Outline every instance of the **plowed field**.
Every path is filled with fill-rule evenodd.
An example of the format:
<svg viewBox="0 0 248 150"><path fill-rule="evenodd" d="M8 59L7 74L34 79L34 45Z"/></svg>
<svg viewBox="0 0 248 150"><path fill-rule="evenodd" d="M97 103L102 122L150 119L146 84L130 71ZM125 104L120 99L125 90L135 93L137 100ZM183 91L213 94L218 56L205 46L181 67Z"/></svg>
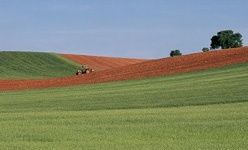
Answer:
<svg viewBox="0 0 248 150"><path fill-rule="evenodd" d="M116 68L92 73L87 75L52 79L36 80L0 80L0 90L13 90L30 89L39 88L56 87L73 85L84 84L89 84L106 82L126 80L139 79L148 77L152 77L173 74L179 73L196 71L225 66L228 65L246 62L248 62L248 47L241 48L225 50L212 51L205 53L197 53L183 56L179 57L158 59L159 60L151 60L140 63Z"/></svg>
<svg viewBox="0 0 248 150"><path fill-rule="evenodd" d="M127 65L139 63L145 61L144 59L138 59L120 58L107 57L97 56L93 56L79 55L67 54L63 54L61 55L76 62L77 63L81 64L85 64L87 65L96 71L100 71L105 70L116 68Z"/></svg>

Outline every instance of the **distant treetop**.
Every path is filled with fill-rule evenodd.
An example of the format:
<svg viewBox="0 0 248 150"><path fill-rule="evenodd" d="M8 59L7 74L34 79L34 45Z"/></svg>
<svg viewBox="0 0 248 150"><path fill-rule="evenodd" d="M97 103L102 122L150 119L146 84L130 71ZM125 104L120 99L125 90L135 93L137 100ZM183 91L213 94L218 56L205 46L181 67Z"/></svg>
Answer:
<svg viewBox="0 0 248 150"><path fill-rule="evenodd" d="M224 30L219 32L218 31L217 35L214 35L211 39L211 49L216 49L221 47L223 49L234 48L241 47L243 46L242 39L242 35L239 33L235 33L231 30Z"/></svg>

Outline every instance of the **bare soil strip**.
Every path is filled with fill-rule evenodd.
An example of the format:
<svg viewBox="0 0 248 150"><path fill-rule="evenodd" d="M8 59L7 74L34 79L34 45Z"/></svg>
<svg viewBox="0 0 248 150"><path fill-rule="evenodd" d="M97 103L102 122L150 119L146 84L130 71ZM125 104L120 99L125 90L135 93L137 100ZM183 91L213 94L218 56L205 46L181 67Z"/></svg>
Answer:
<svg viewBox="0 0 248 150"><path fill-rule="evenodd" d="M121 58L110 57L94 56L80 55L66 54L62 54L62 56L63 56L74 61L75 62L80 64L84 64L88 65L88 66L96 71L99 71L111 69L120 67L132 64L140 63L146 61L145 59L139 59Z"/></svg>

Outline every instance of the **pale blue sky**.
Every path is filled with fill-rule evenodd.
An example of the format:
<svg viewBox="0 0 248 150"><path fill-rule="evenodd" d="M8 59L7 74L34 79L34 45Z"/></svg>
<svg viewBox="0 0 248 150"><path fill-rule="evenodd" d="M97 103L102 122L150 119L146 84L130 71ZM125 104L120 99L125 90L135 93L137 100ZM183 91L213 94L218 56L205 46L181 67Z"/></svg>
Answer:
<svg viewBox="0 0 248 150"><path fill-rule="evenodd" d="M49 51L53 52L68 53L129 57L152 58L167 57L171 49L179 49L184 53L189 53L198 51L203 47L209 46L211 36L220 30L231 29L242 34L246 46L248 42L248 21L247 17L248 5L248 0L0 0L0 50L7 50Z"/></svg>

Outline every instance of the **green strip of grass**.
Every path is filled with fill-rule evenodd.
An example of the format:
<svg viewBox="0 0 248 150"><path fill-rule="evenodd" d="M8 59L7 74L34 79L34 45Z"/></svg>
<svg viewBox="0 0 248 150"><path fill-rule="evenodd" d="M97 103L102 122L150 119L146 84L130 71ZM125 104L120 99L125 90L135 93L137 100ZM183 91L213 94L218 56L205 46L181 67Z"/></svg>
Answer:
<svg viewBox="0 0 248 150"><path fill-rule="evenodd" d="M0 52L0 79L28 79L41 78L60 77L73 75L75 71L78 67L78 65L69 60L66 59L56 54L47 53L29 52Z"/></svg>
<svg viewBox="0 0 248 150"><path fill-rule="evenodd" d="M0 139L0 145L2 149L59 149L107 149L145 149L186 149L190 150L195 149L206 149L217 150L236 149L246 149L248 146L248 115L248 103L236 103L231 104L225 104L202 106L195 106L171 108L144 109L116 110L84 111L35 112L15 113L1 113L0 118L0 126L1 130Z"/></svg>

